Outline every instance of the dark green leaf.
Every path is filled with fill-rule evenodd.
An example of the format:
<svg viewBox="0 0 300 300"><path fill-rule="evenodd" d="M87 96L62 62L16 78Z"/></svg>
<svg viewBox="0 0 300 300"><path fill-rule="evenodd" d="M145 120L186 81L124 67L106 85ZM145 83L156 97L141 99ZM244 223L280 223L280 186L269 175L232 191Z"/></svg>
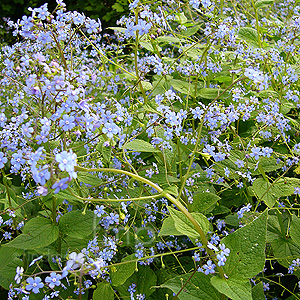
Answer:
<svg viewBox="0 0 300 300"><path fill-rule="evenodd" d="M77 238L82 238L86 237L92 233L95 229L98 223L99 219L92 211L87 211L83 216L82 211L78 210L77 210L66 213L62 216L59 221L59 228L61 232L62 233L70 237Z"/></svg>
<svg viewBox="0 0 300 300"><path fill-rule="evenodd" d="M215 203L220 199L222 199L217 195L213 193L203 191L202 193L194 194L193 199L192 210L196 212L203 212Z"/></svg>
<svg viewBox="0 0 300 300"><path fill-rule="evenodd" d="M57 240L59 233L58 226L52 224L50 220L45 218L39 217L35 217L26 223L24 227L23 233L19 235L14 239L8 243L4 245L4 246L27 250L32 249L48 246L52 243Z"/></svg>

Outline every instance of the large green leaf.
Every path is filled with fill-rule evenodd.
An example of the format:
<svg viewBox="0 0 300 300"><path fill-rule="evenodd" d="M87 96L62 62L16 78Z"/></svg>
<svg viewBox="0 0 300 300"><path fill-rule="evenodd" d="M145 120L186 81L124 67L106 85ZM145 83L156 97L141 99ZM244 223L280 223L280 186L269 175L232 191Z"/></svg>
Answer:
<svg viewBox="0 0 300 300"><path fill-rule="evenodd" d="M184 289L180 293L178 296L178 299L183 300L220 300L220 293L210 284L211 275L206 275L200 272L197 272L192 275L188 273L183 275L177 276L167 281L159 287L168 288L172 290L176 295L181 289L183 284L186 284Z"/></svg>
<svg viewBox="0 0 300 300"><path fill-rule="evenodd" d="M89 236L95 229L98 223L99 219L92 211L87 211L84 215L81 210L76 210L67 213L62 216L59 221L59 228L61 232L62 233L70 237L79 238L83 238Z"/></svg>
<svg viewBox="0 0 300 300"><path fill-rule="evenodd" d="M98 282L97 287L93 294L93 300L114 300L114 292L111 286L108 282L103 281L99 283Z"/></svg>
<svg viewBox="0 0 300 300"><path fill-rule="evenodd" d="M211 284L221 293L225 295L231 299L232 300L252 300L251 285L249 281L249 280L242 279L236 278L223 279L219 277L215 276L211 278Z"/></svg>
<svg viewBox="0 0 300 300"><path fill-rule="evenodd" d="M23 233L19 235L14 239L8 243L3 246L10 247L27 250L34 249L47 246L56 241L59 235L59 231L57 226L52 224L50 220L45 218L39 217L35 217L26 223L23 230Z"/></svg>
<svg viewBox="0 0 300 300"><path fill-rule="evenodd" d="M194 239L199 238L199 234L194 226L191 222L182 212L175 209L168 205L168 209L172 218L173 218L175 225L175 227L178 231L187 236ZM204 233L207 233L209 229L209 222L205 216L203 214L199 213L191 213L194 218L199 225L202 229Z"/></svg>
<svg viewBox="0 0 300 300"><path fill-rule="evenodd" d="M8 290L11 283L13 283L14 277L16 274L16 270L17 266L21 266L23 265L23 261L17 257L22 254L23 251L19 249L12 248L6 247L1 247L0 250L0 286L1 286Z"/></svg>
<svg viewBox="0 0 300 300"><path fill-rule="evenodd" d="M136 263L134 262L128 262L126 261L135 260L136 258L134 254L131 255L127 256L126 256L122 261L123 264L115 266L115 269L110 271L110 276L112 283L114 286L118 286L124 284L129 277L133 274L136 268Z"/></svg>
<svg viewBox="0 0 300 300"><path fill-rule="evenodd" d="M267 220L268 213L266 209L257 219L222 239L221 243L225 243L226 247L230 248L230 254L224 267L225 273L229 276L239 276L239 278L251 278L253 277L263 270L265 263L265 250L266 242Z"/></svg>

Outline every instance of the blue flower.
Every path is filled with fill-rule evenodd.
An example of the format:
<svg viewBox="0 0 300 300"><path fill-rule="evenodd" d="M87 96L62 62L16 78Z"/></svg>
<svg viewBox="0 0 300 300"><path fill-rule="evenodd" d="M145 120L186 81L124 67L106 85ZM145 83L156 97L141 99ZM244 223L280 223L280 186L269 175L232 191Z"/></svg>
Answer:
<svg viewBox="0 0 300 300"><path fill-rule="evenodd" d="M61 284L60 280L62 277L61 275L54 273L56 272L51 272L50 276L48 276L45 278L45 282L48 283L49 286L52 290L55 286L59 286Z"/></svg>
<svg viewBox="0 0 300 300"><path fill-rule="evenodd" d="M65 178L64 178L59 181L54 183L52 187L55 191L54 192L55 194L59 192L61 190L65 190L68 186L68 184L70 180L71 179L67 177Z"/></svg>
<svg viewBox="0 0 300 300"><path fill-rule="evenodd" d="M102 127L102 132L109 138L113 138L114 133L115 134L119 134L121 130L120 129L115 123L111 122L112 123L105 123L103 129Z"/></svg>
<svg viewBox="0 0 300 300"><path fill-rule="evenodd" d="M36 277L34 278L30 277L26 279L27 283L28 283L25 288L27 291L31 291L36 294L39 293L39 289L43 288L44 286L44 285L41 278L40 277Z"/></svg>
<svg viewBox="0 0 300 300"><path fill-rule="evenodd" d="M55 155L55 158L58 163L59 163L59 167L61 171L67 171L72 178L76 178L77 176L78 175L74 172L74 168L77 164L77 155L70 150L70 152L64 151Z"/></svg>
<svg viewBox="0 0 300 300"><path fill-rule="evenodd" d="M74 121L75 119L75 117L73 116L64 115L62 120L60 120L59 124L65 132L66 131L73 129L75 126L76 125Z"/></svg>
<svg viewBox="0 0 300 300"><path fill-rule="evenodd" d="M7 158L5 157L3 152L0 152L0 168L3 168L5 163L7 162Z"/></svg>
<svg viewBox="0 0 300 300"><path fill-rule="evenodd" d="M215 273L214 267L215 269L216 265L210 260L206 263L208 264L203 265L205 275L211 274Z"/></svg>

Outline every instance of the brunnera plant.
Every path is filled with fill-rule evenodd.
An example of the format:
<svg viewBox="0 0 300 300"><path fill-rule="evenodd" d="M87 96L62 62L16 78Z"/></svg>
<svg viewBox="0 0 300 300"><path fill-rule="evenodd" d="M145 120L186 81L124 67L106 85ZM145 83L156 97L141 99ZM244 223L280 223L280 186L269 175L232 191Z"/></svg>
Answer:
<svg viewBox="0 0 300 300"><path fill-rule="evenodd" d="M111 30L113 34L103 34L100 20L91 19L79 12L67 10L62 0L57 0L57 8L51 13L46 5L31 9L32 15L10 24L19 40L17 44L0 48L1 89L0 134L0 204L1 208L0 284L9 299L137 299L192 299L299 299L300 237L299 198L300 193L299 80L299 58L300 8L297 1L216 1L204 0L147 2L135 0L129 4L130 14L121 18Z"/></svg>

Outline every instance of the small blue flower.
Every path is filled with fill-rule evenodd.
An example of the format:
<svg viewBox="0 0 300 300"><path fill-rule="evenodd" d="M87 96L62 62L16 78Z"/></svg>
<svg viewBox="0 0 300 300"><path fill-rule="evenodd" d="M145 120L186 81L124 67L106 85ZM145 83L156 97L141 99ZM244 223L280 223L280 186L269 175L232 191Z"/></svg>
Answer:
<svg viewBox="0 0 300 300"><path fill-rule="evenodd" d="M55 286L59 286L61 284L60 280L62 277L61 275L54 273L56 272L51 272L50 276L48 276L45 278L45 282L48 283L49 286L52 290Z"/></svg>
<svg viewBox="0 0 300 300"><path fill-rule="evenodd" d="M31 291L36 294L39 293L39 289L43 288L44 286L44 285L41 278L40 277L36 277L34 278L30 277L25 281L28 283L25 288L27 291Z"/></svg>

